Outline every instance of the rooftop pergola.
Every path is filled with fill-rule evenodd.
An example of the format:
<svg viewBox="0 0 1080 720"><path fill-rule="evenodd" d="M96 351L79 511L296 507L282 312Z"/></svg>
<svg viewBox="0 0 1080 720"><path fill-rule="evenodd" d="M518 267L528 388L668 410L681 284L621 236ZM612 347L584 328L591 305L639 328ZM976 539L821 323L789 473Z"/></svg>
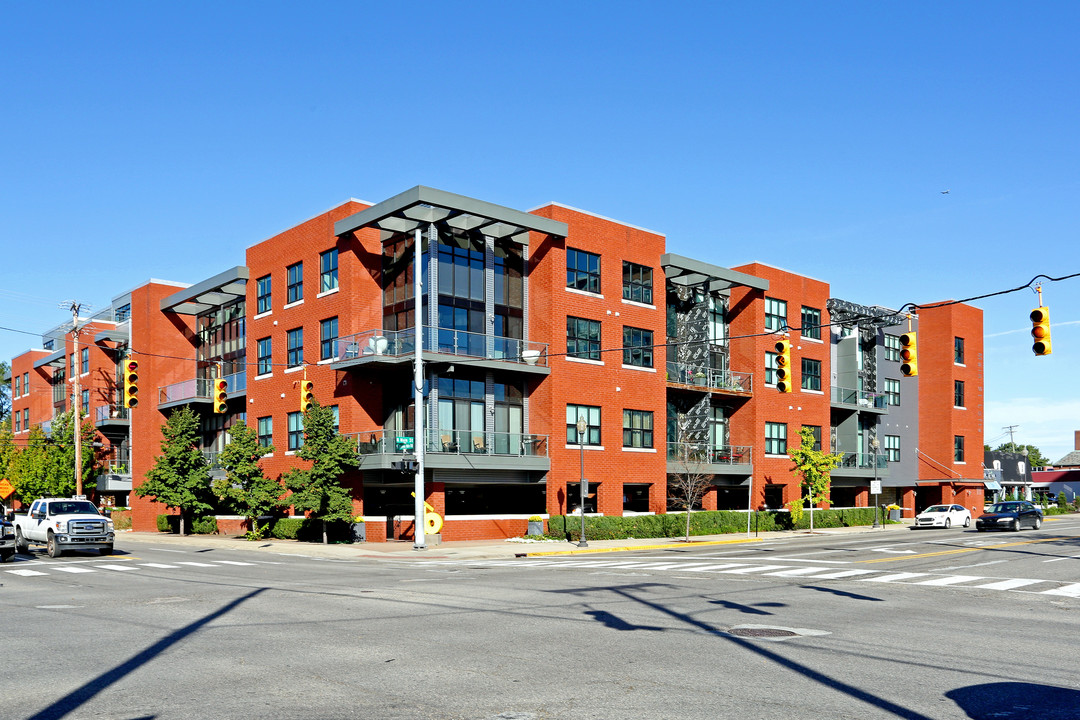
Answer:
<svg viewBox="0 0 1080 720"><path fill-rule="evenodd" d="M249 269L245 266L237 266L215 276L172 294L160 301L160 311L188 315L196 315L244 298L247 280L249 279Z"/></svg>
<svg viewBox="0 0 1080 720"><path fill-rule="evenodd" d="M667 253L661 256L661 266L667 282L675 286L690 289L699 288L707 293L720 292L739 286L765 291L769 289L769 280L674 254Z"/></svg>

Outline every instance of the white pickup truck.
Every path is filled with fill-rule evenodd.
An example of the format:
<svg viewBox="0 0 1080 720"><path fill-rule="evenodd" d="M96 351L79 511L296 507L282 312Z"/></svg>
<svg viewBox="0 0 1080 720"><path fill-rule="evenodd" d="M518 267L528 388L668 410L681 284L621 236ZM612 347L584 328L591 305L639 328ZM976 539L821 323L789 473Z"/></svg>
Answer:
<svg viewBox="0 0 1080 720"><path fill-rule="evenodd" d="M31 543L46 545L49 557L56 558L66 550L86 550L95 549L104 555L112 554L114 546L114 528L111 519L104 517L93 503L81 498L44 498L33 501L27 514L16 514L14 518L16 552L27 553Z"/></svg>

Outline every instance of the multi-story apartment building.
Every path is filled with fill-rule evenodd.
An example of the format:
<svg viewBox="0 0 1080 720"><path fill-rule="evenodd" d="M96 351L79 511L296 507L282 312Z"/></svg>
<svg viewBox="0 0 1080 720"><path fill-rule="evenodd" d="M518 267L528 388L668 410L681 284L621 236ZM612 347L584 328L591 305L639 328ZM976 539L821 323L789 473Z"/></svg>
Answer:
<svg viewBox="0 0 1080 720"><path fill-rule="evenodd" d="M582 476L588 480L585 513L663 513L670 507L669 478L692 469L709 478L700 506L707 509L778 508L802 496L786 450L808 426L821 448L845 455L833 476L832 505L867 506L873 479L884 484L879 500L900 502L909 512L930 502L954 500L981 507L982 472L965 454L982 435L981 311L949 303L919 310L919 376L900 377L896 339L909 321L892 310L831 299L828 283L758 263L731 268L668 253L664 235L555 203L523 212L421 186L374 205L352 200L248 248L242 264L193 285L152 280L114 298L110 308L80 323L79 348L61 326L43 334L43 344L12 361L14 430L17 437L70 407L72 378L80 379L80 404L100 433L100 476L87 484L99 494L133 506L134 529L153 529L161 507L127 492L140 484L160 451L160 426L173 410L187 405L199 415L202 447L214 472L230 426L243 420L267 449L262 465L275 478L293 468L304 440L300 382L311 381L318 403L334 408L339 432L355 441L361 465L346 478L357 512L369 518L369 540L410 534L414 478L401 464L416 456L416 428L422 418L425 500L445 516L444 539L511 536L523 532L528 515L579 512ZM776 390L776 341L782 337L791 341L795 391ZM137 359L142 391L137 408L123 408L121 370L126 359ZM211 386L222 377L228 384L227 412L215 412ZM422 383L413 377L418 337ZM413 288L419 256L420 303Z"/></svg>

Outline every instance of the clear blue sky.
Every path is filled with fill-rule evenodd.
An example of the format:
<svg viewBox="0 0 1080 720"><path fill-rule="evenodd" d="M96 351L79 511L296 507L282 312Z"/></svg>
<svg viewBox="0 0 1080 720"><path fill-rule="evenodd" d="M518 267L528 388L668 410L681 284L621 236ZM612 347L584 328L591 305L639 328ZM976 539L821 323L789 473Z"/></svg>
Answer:
<svg viewBox="0 0 1080 720"><path fill-rule="evenodd" d="M419 183L525 210L553 200L667 234L669 250L728 267L756 260L827 280L837 298L891 306L973 296L1022 285L1039 273L1060 276L1080 271L1078 238L1080 2L532 3L118 2L4 3L0 8L0 240L6 261L0 306L0 357L9 358L39 343L14 329L38 333L66 320L57 303L76 298L100 310L115 296L153 277L194 283L244 261L244 248L351 197L377 202ZM1028 313L1037 300L1030 290L975 303L986 312L986 441L998 445L1005 425L1018 425L1016 441L1037 444L1053 461L1072 449L1073 430L1080 429L1080 282L1079 278L1044 286L1053 324L1053 356L1037 358L1030 352Z"/></svg>

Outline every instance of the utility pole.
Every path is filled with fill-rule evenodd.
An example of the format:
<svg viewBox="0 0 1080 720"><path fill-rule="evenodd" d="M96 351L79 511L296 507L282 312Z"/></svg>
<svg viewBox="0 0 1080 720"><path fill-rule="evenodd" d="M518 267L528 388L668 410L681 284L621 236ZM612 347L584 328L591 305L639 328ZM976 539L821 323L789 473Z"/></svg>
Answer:
<svg viewBox="0 0 1080 720"><path fill-rule="evenodd" d="M1009 434L1010 440L1010 445L1013 445L1015 448L1014 439L1014 432L1020 425L1009 425L1002 428Z"/></svg>
<svg viewBox="0 0 1080 720"><path fill-rule="evenodd" d="M81 365L79 358L79 314L84 306L75 299L61 304L61 308L67 305L72 313L73 321L72 335L73 343L72 359L70 363L70 368L72 373L73 403L73 439L75 452L74 469L77 496L83 496L81 437L81 390L79 382L79 372Z"/></svg>

